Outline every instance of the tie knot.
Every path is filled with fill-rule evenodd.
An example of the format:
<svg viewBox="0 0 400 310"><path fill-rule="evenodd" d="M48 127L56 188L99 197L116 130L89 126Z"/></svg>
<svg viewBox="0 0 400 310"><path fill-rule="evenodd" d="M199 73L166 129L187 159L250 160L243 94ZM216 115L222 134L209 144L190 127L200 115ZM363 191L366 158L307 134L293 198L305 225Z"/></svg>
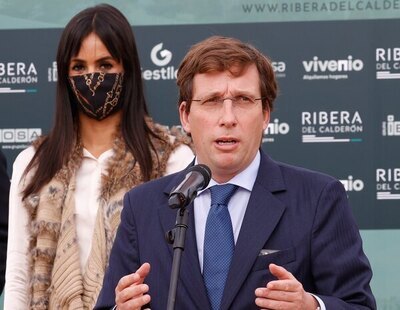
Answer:
<svg viewBox="0 0 400 310"><path fill-rule="evenodd" d="M217 185L210 187L211 195L211 205L217 204L220 205L228 205L230 199L236 190L237 190L238 186L231 184L226 184L224 185Z"/></svg>

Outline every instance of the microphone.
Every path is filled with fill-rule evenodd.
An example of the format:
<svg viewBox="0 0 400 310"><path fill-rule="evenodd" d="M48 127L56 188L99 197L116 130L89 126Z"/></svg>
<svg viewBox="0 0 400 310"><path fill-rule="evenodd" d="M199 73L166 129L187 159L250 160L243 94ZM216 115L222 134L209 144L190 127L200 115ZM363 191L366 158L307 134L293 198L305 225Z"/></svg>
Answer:
<svg viewBox="0 0 400 310"><path fill-rule="evenodd" d="M174 209L184 207L190 204L194 199L197 194L197 191L206 188L210 181L211 177L211 172L210 168L203 164L199 164L189 168L184 180L171 191L168 202L170 207Z"/></svg>

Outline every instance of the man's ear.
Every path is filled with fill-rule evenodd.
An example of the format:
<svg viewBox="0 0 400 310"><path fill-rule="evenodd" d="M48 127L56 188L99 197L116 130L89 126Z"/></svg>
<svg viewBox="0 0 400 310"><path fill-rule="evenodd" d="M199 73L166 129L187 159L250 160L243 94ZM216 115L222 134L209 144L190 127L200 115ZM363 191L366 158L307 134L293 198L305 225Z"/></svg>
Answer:
<svg viewBox="0 0 400 310"><path fill-rule="evenodd" d="M187 103L186 101L182 101L180 104L179 109L179 114L182 127L188 135L189 133L190 135L190 127L189 116L189 112L186 111Z"/></svg>
<svg viewBox="0 0 400 310"><path fill-rule="evenodd" d="M268 126L270 121L270 111L268 107L264 110L263 109L264 118L264 122L263 127L264 131Z"/></svg>

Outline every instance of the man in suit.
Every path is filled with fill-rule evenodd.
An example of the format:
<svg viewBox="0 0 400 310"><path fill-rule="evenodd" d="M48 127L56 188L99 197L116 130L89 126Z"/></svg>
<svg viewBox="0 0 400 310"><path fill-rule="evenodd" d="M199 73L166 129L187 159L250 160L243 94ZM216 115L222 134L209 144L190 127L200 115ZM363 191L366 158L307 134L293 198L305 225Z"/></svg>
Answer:
<svg viewBox="0 0 400 310"><path fill-rule="evenodd" d="M0 295L3 290L5 282L5 274L6 260L7 246L8 224L8 207L9 195L10 181L7 172L6 158L0 149Z"/></svg>
<svg viewBox="0 0 400 310"><path fill-rule="evenodd" d="M370 288L372 271L362 248L362 242L343 187L340 182L330 176L277 162L268 157L260 148L263 131L267 128L277 91L277 87L271 62L254 47L232 38L212 37L193 46L185 57L179 68L177 81L180 91L179 110L182 127L192 137L196 152L195 164L205 164L211 169L212 179L207 188L199 192L194 202L188 206L189 218L185 249L182 255L175 305L175 309L299 309L303 310L330 309L376 309L375 301ZM126 195L120 225L111 254L109 266L96 309L110 309L116 304L116 309L166 309L173 253L172 247L164 241L165 232L174 227L176 214L168 205L168 197L172 189L184 179L186 171L156 180L135 188ZM211 230L209 220L214 212L215 188L222 188L227 182L234 188L227 201L220 204L228 207L229 225L221 224ZM234 249L232 254L222 254L210 259L216 253L230 253L223 238L215 247L209 247L213 240L223 235L233 239ZM225 226L231 230L226 234Z"/></svg>

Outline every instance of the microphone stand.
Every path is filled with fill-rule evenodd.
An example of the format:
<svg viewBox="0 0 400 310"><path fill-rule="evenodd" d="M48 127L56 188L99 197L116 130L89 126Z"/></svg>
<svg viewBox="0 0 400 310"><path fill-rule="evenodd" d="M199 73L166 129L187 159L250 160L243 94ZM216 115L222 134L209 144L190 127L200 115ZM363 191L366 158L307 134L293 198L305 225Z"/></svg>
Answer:
<svg viewBox="0 0 400 310"><path fill-rule="evenodd" d="M167 232L165 236L166 240L169 244L173 244L173 258L167 306L167 310L174 310L178 280L179 276L181 258L185 245L186 233L188 226L189 211L185 208L195 199L198 190L204 189L208 184L211 178L211 170L205 165L200 164L190 168L184 180L177 187L173 189L169 196L168 205L173 209L178 209L176 219L175 228Z"/></svg>
<svg viewBox="0 0 400 310"><path fill-rule="evenodd" d="M174 251L170 282L168 300L167 306L167 310L174 310L175 300L180 268L181 255L184 250L185 243L186 231L188 227L188 217L189 211L184 207L182 207L177 210L177 214L175 228L167 232L166 237L168 243L173 244L173 253Z"/></svg>

